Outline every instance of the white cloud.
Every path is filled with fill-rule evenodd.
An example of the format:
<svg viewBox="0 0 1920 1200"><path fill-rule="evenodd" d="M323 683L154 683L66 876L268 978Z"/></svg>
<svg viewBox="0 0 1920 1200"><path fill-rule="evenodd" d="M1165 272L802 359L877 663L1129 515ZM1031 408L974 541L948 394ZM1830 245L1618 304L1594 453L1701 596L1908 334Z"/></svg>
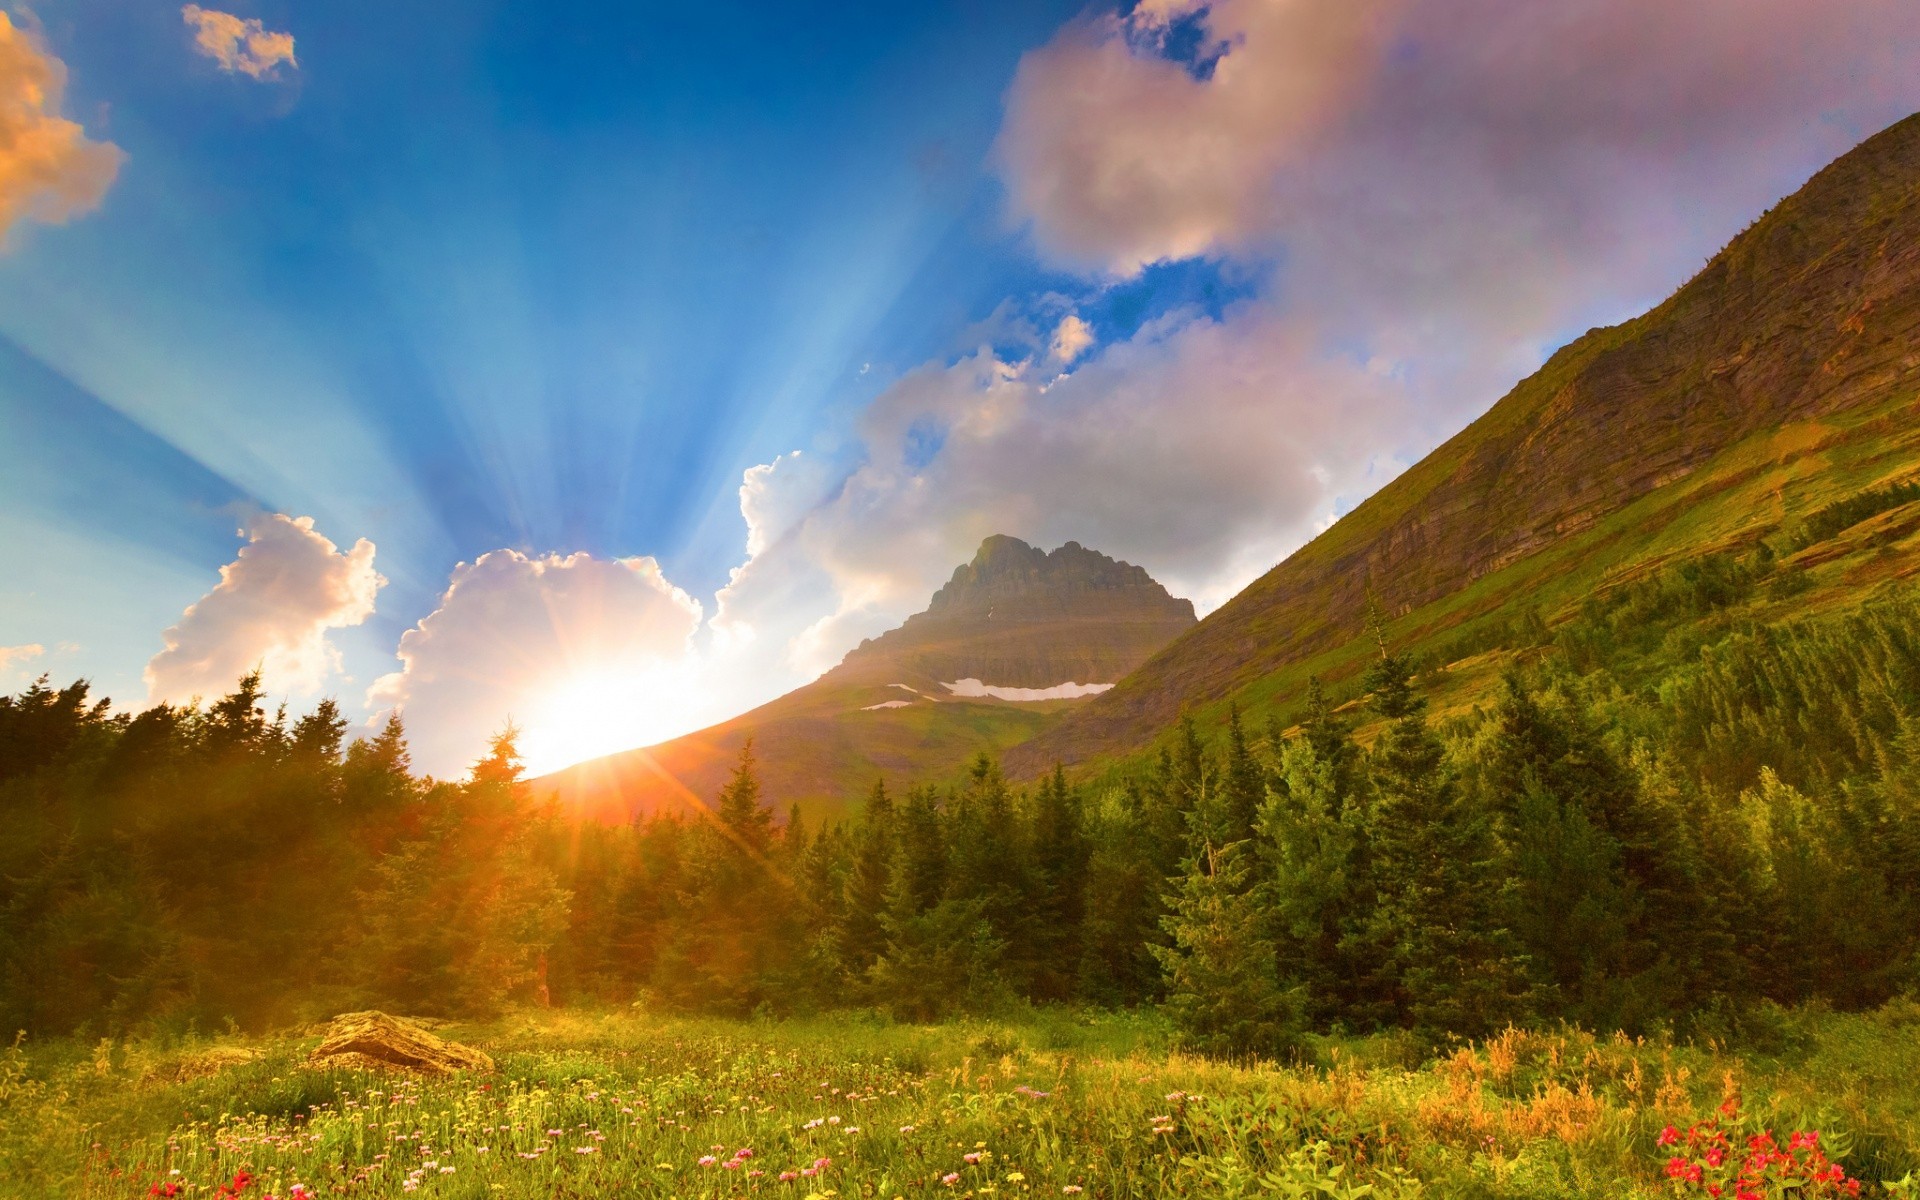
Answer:
<svg viewBox="0 0 1920 1200"><path fill-rule="evenodd" d="M437 608L403 636L398 651L402 669L375 682L368 704L381 711L399 709L407 725L416 763L441 776L456 774L480 757L489 736L511 720L523 730L521 749L531 769L541 771L678 734L727 714L711 710L699 688L689 641L701 621L701 605L667 581L652 558L597 559L583 553L535 557L500 549L457 568Z"/></svg>
<svg viewBox="0 0 1920 1200"><path fill-rule="evenodd" d="M66 76L64 64L40 47L0 11L0 236L22 218L57 224L97 207L110 187L125 156L114 144L88 140L80 125L59 115Z"/></svg>
<svg viewBox="0 0 1920 1200"><path fill-rule="evenodd" d="M1096 339L1091 326L1076 314L1069 313L1061 321L1057 327L1050 346L1050 353L1055 362L1063 366L1070 365L1094 345Z"/></svg>
<svg viewBox="0 0 1920 1200"><path fill-rule="evenodd" d="M221 568L219 584L186 610L180 621L164 633L165 648L149 662L144 673L151 701L181 701L223 694L237 679L259 665L269 691L307 695L316 693L341 666L338 653L327 640L328 630L357 626L373 613L377 591L387 582L373 568L375 546L362 538L346 553L313 529L313 518L263 513L238 532L249 539L234 562Z"/></svg>
<svg viewBox="0 0 1920 1200"><path fill-rule="evenodd" d="M260 19L248 19L189 3L181 9L183 21L194 30L196 51L217 62L223 71L232 74L243 74L260 81L277 78L281 65L297 70L293 36L289 33L268 31Z"/></svg>

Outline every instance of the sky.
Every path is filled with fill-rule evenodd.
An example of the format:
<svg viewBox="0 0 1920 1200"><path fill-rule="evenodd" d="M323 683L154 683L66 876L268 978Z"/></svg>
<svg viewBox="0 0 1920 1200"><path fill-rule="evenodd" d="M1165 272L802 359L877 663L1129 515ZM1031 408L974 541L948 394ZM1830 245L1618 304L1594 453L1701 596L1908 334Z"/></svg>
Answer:
<svg viewBox="0 0 1920 1200"><path fill-rule="evenodd" d="M1029 0L907 4L454 2L36 0L0 11L0 689L84 677L123 710L217 696L254 666L296 713L331 695L359 727L402 713L420 769L457 777L509 719L536 771L691 731L788 691L914 611L989 533L1054 547L1070 539L1136 563L1207 613L1483 411L1566 340L1655 304L1738 231L1832 158L1920 105L1920 7L1904 0L1142 0L1120 7Z"/></svg>

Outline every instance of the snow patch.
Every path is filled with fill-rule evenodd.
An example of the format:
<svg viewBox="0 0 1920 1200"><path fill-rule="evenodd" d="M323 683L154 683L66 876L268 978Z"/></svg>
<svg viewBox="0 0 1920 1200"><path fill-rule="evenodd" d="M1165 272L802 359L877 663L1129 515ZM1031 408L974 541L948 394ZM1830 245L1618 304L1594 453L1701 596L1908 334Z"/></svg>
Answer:
<svg viewBox="0 0 1920 1200"><path fill-rule="evenodd" d="M874 705L865 707L860 711L870 711L894 709L912 706L913 701L897 700L884 702Z"/></svg>
<svg viewBox="0 0 1920 1200"><path fill-rule="evenodd" d="M988 685L977 679L965 679L955 682L942 682L942 686L955 696L962 698L993 698L1014 702L1033 702L1060 699L1076 699L1096 695L1111 689L1113 684L1083 684L1075 682L1064 683L1047 688L1019 688Z"/></svg>
<svg viewBox="0 0 1920 1200"><path fill-rule="evenodd" d="M930 696L908 685L897 683L887 685L891 687L906 691L931 702L939 703L940 697Z"/></svg>

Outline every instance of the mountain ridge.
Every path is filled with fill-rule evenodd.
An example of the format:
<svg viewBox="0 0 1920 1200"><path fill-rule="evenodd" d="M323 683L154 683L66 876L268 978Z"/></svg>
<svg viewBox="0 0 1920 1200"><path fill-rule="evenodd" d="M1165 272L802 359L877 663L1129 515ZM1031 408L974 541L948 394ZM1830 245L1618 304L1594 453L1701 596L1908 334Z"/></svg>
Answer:
<svg viewBox="0 0 1920 1200"><path fill-rule="evenodd" d="M1621 325L1592 331L1564 347L1478 419L1101 696L1008 755L1009 770L1029 777L1059 761L1079 763L1145 746L1186 707L1264 691L1259 681L1336 652L1359 633L1370 596L1393 618L1409 618L1477 584L1592 534L1620 511L1664 489L1679 488L1707 462L1771 430L1870 407L1890 399L1920 368L1920 305L1912 302L1920 276L1920 115L1898 122L1830 165L1756 221L1661 305Z"/></svg>

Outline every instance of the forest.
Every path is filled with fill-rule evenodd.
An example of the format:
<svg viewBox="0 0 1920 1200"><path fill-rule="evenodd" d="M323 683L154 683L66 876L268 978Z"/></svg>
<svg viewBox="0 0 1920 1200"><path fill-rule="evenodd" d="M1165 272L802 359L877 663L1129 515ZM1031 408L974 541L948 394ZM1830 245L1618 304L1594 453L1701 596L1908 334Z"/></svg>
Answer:
<svg viewBox="0 0 1920 1200"><path fill-rule="evenodd" d="M401 718L355 740L331 701L295 721L269 711L256 674L210 705L119 714L81 682L0 698L0 1025L36 1036L266 1030L360 1008L473 1019L525 1005L749 1016L865 1010L908 1022L1054 1006L1158 1009L1195 1052L1286 1058L1306 1035L1399 1031L1434 1048L1533 1024L1724 1039L1781 1005L1866 1010L1915 989L1920 920L1920 595L1893 583L1850 610L1756 622L1747 602L1792 592L1793 580L1765 550L1691 560L1599 597L1553 627L1534 614L1423 656L1401 649L1372 621L1365 676L1319 683L1291 709L1179 722L1154 751L1095 775L1013 784L984 756L958 781L877 781L849 819L822 827L762 804L751 748L710 810L613 825L580 821L532 798L508 728L460 783L413 775ZM1497 692L1445 717L1428 712L1426 686L1458 655L1496 651L1507 665Z"/></svg>

